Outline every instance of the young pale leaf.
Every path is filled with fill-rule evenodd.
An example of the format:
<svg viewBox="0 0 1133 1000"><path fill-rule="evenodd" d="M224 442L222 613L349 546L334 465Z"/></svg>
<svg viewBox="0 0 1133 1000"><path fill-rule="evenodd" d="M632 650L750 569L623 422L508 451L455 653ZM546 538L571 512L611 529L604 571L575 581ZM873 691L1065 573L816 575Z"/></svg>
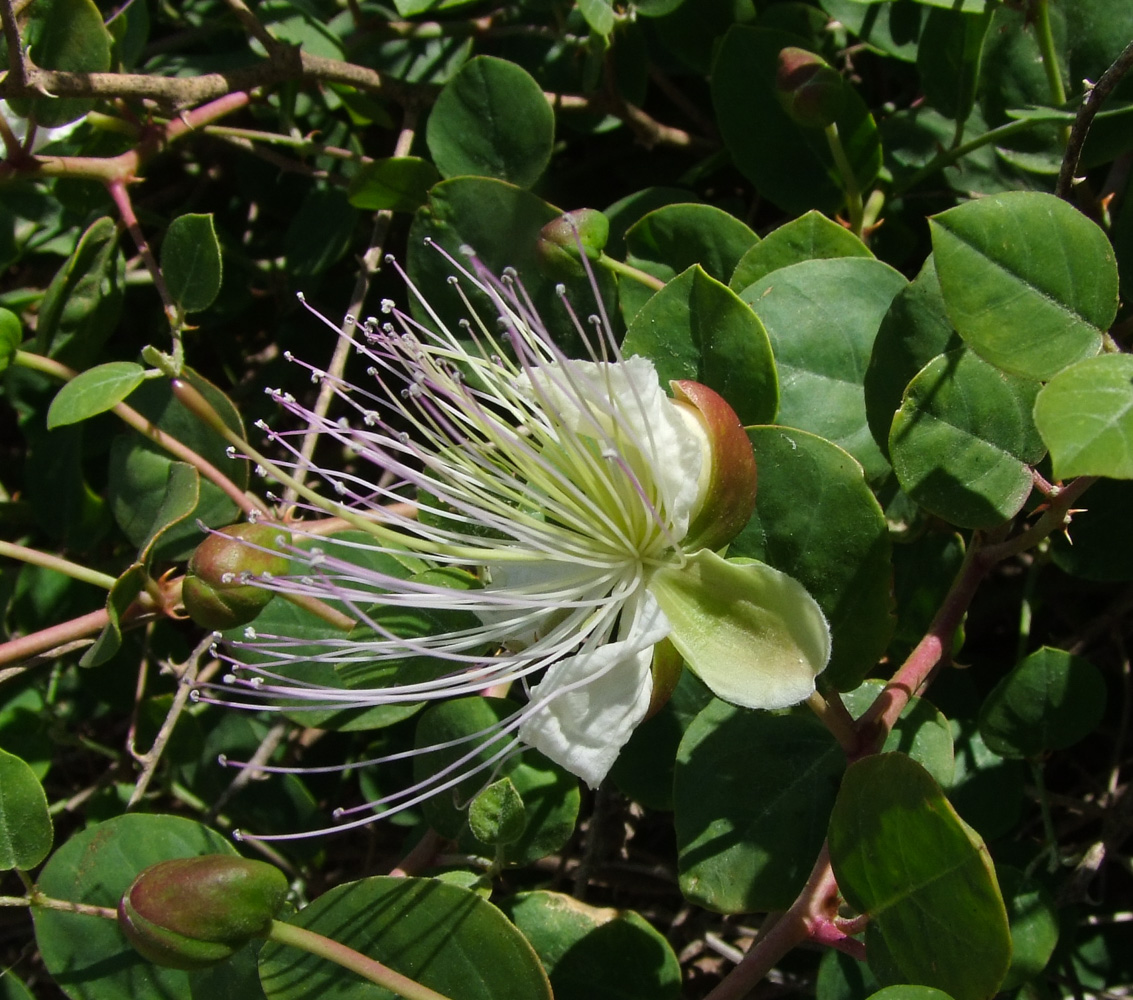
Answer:
<svg viewBox="0 0 1133 1000"><path fill-rule="evenodd" d="M49 429L79 422L110 409L126 398L144 379L144 369L134 362L109 362L81 373L61 388L51 403L47 415L47 425Z"/></svg>
<svg viewBox="0 0 1133 1000"><path fill-rule="evenodd" d="M747 708L783 708L803 701L814 691L816 675L824 669L830 655L830 632L819 605L796 580L760 562L731 562L709 550L702 550L689 557L684 567L663 567L652 576L650 590L673 626L669 639L696 673L720 699Z"/></svg>
<svg viewBox="0 0 1133 1000"><path fill-rule="evenodd" d="M0 871L14 869L28 870L39 864L51 849L53 834L46 796L31 767L20 758L0 749Z"/></svg>
<svg viewBox="0 0 1133 1000"><path fill-rule="evenodd" d="M216 235L212 214L187 214L174 219L169 225L161 250L161 267L169 291L175 303L187 313L200 311L211 305L219 291L222 279L221 248Z"/></svg>
<svg viewBox="0 0 1133 1000"><path fill-rule="evenodd" d="M1123 354L1107 354L1080 362L1065 370L1041 390L1035 403L1034 416L1039 432L1050 449L1054 475L1060 479L1083 475L1104 476L1117 479L1133 479L1133 357Z"/></svg>
<svg viewBox="0 0 1133 1000"><path fill-rule="evenodd" d="M523 833L526 826L525 806L519 792L510 778L505 777L494 782L478 794L470 804L468 820L471 831L478 840L489 845L500 845L516 841Z"/></svg>

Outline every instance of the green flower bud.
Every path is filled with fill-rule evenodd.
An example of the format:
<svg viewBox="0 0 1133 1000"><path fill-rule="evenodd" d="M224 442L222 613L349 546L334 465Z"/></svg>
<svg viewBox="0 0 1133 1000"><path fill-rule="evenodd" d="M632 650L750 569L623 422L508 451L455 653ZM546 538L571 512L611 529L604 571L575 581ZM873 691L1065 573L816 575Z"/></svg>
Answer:
<svg viewBox="0 0 1133 1000"><path fill-rule="evenodd" d="M784 110L798 124L805 127L823 128L835 122L843 108L845 100L845 83L840 74L819 56L801 48L787 47L779 52L776 80L776 94Z"/></svg>
<svg viewBox="0 0 1133 1000"><path fill-rule="evenodd" d="M282 872L268 864L232 855L210 855L162 861L142 871L119 900L118 924L135 949L154 964L188 970L206 967L225 960L254 938L266 935L287 893L288 883Z"/></svg>
<svg viewBox="0 0 1133 1000"><path fill-rule="evenodd" d="M280 575L289 570L290 556L281 550L281 535L285 546L290 540L289 532L279 525L244 523L227 527L207 537L197 548L189 560L187 573L182 585L182 599L189 617L197 624L207 629L227 629L252 621L274 596L272 591L245 581L249 576Z"/></svg>
<svg viewBox="0 0 1133 1000"><path fill-rule="evenodd" d="M690 380L670 381L676 405L685 407L691 419L698 420L707 437L711 459L702 474L701 499L685 539L686 548L690 551L699 548L717 549L731 540L748 523L755 506L757 471L753 449L745 430L729 404L716 392L701 384Z"/></svg>
<svg viewBox="0 0 1133 1000"><path fill-rule="evenodd" d="M601 256L609 236L609 221L601 212L591 209L579 209L562 215L543 227L536 245L537 256L545 272L553 276L574 277L583 273L580 260L580 247L590 261L597 261Z"/></svg>

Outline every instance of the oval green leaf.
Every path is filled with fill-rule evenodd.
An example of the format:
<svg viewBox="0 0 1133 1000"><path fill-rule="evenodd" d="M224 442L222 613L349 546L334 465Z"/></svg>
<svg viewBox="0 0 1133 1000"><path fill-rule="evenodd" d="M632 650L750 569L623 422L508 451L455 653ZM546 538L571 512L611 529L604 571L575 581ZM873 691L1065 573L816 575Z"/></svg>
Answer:
<svg viewBox="0 0 1133 1000"><path fill-rule="evenodd" d="M1057 908L1049 892L1038 882L1017 869L1006 866L997 866L997 876L1008 911L1013 945L1011 966L1001 986L1003 990L1015 989L1036 978L1047 966L1059 938L1059 917Z"/></svg>
<svg viewBox="0 0 1133 1000"><path fill-rule="evenodd" d="M774 358L764 326L749 306L725 286L695 264L656 293L635 316L628 329L622 348L625 355L640 354L654 361L662 385L671 380L690 379L708 385L728 401L743 424L771 422L778 407L778 382Z"/></svg>
<svg viewBox="0 0 1133 1000"><path fill-rule="evenodd" d="M748 250L738 262L729 280L729 287L739 293L774 270L811 259L826 259L840 257L874 257L858 237L817 211L811 210L800 217L777 228Z"/></svg>
<svg viewBox="0 0 1133 1000"><path fill-rule="evenodd" d="M428 191L441 177L433 163L417 157L390 157L367 165L352 178L348 190L348 200L353 207L366 210L382 210L414 212L426 201Z"/></svg>
<svg viewBox="0 0 1133 1000"><path fill-rule="evenodd" d="M430 113L425 138L438 171L446 178L467 175L493 177L528 189L538 180L549 163L554 139L554 115L538 83L521 66L493 56L478 56L468 61L443 89Z"/></svg>
<svg viewBox="0 0 1133 1000"><path fill-rule="evenodd" d="M22 324L18 316L7 309L0 308L0 373L7 369L20 346L22 339Z"/></svg>
<svg viewBox="0 0 1133 1000"><path fill-rule="evenodd" d="M1133 357L1123 354L1108 354L1080 362L1060 373L1039 393L1034 410L1035 423L1050 450L1054 475L1060 479L1083 475L1104 476L1117 479L1133 479Z"/></svg>
<svg viewBox="0 0 1133 1000"><path fill-rule="evenodd" d="M778 367L781 390L778 423L818 434L843 448L862 464L869 482L876 483L887 477L889 466L869 431L863 384L878 329L895 296L907 281L891 267L873 259L845 257L808 261L773 271L740 293L764 322Z"/></svg>
<svg viewBox="0 0 1133 1000"><path fill-rule="evenodd" d="M689 901L719 912L734 913L786 909L803 886L822 845L831 808L845 764L844 754L828 731L810 717L748 712L714 700L693 721L679 747L674 782L674 820L677 838L681 890Z"/></svg>
<svg viewBox="0 0 1133 1000"><path fill-rule="evenodd" d="M848 767L831 816L829 835L831 863L843 896L858 912L870 915L870 931L880 939L882 949L907 983L936 987L958 1000L987 1000L995 993L1009 966L1011 946L1007 915L984 842L958 817L931 776L918 764L902 753L888 753L865 758Z"/></svg>
<svg viewBox="0 0 1133 1000"><path fill-rule="evenodd" d="M112 408L127 397L144 379L144 369L134 362L110 362L82 372L60 389L51 403L46 417L48 429L76 423Z"/></svg>
<svg viewBox="0 0 1133 1000"><path fill-rule="evenodd" d="M53 832L46 796L31 767L19 757L0 749L0 871L13 869L28 870L39 864L52 848Z"/></svg>
<svg viewBox="0 0 1133 1000"><path fill-rule="evenodd" d="M1118 278L1113 251L1103 230L1066 202L1046 193L1015 192L974 200L930 219L935 263L949 316L964 341L991 364L1017 375L1046 381L1067 366L1099 352L1102 333L1112 322L1117 310Z"/></svg>
<svg viewBox="0 0 1133 1000"><path fill-rule="evenodd" d="M889 447L894 469L904 490L921 506L954 524L974 528L994 527L1018 513L1030 493L1033 481L1030 465L1041 458L1045 449L1030 417L1039 383L1005 373L986 362L973 352L962 348L939 356L927 365L909 385L890 432Z"/></svg>
<svg viewBox="0 0 1133 1000"><path fill-rule="evenodd" d="M215 300L221 286L222 276L221 248L215 231L212 214L186 214L176 218L170 223L161 247L161 269L173 301L186 313L204 310Z"/></svg>
<svg viewBox="0 0 1133 1000"><path fill-rule="evenodd" d="M425 878L374 877L334 887L287 922L333 939L444 995L469 1000L551 1000L550 984L531 945L501 912L476 893L453 884ZM268 1000L386 1000L391 993L327 960L269 941L261 950L259 960L261 982Z"/></svg>
<svg viewBox="0 0 1133 1000"><path fill-rule="evenodd" d="M943 787L951 785L956 771L952 736L949 722L938 709L925 699L912 697L896 724L887 735L882 752L900 751L918 763ZM845 704L855 720L864 714L884 688L884 682L870 678L854 690L841 695Z"/></svg>
<svg viewBox="0 0 1133 1000"><path fill-rule="evenodd" d="M1098 726L1104 713L1106 701L1106 685L1098 669L1088 661L1061 650L1043 647L1028 656L997 684L984 701L979 718L979 728L987 745L993 752L1005 757L1037 757L1046 752L1063 749L1078 742Z"/></svg>
<svg viewBox="0 0 1133 1000"><path fill-rule="evenodd" d="M831 660L824 677L841 691L854 688L884 653L894 627L890 591L892 574L890 537L884 514L864 479L860 465L842 449L812 434L776 427L748 428L759 471L759 493L755 513L729 548L730 555L757 558L796 578L824 610L831 632Z"/></svg>

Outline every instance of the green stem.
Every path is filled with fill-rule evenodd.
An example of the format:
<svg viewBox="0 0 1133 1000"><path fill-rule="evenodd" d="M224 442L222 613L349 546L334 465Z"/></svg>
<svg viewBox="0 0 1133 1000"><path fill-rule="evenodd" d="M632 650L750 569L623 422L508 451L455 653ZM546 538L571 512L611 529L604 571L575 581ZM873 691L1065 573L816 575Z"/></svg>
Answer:
<svg viewBox="0 0 1133 1000"><path fill-rule="evenodd" d="M1057 839L1052 820L1045 784L1044 766L1041 760L1030 760L1030 764L1037 791L1045 841L1046 841L1044 853L1048 855L1048 873L1053 874L1058 870L1059 862Z"/></svg>
<svg viewBox="0 0 1133 1000"><path fill-rule="evenodd" d="M598 263L614 273L635 281L655 291L661 290L664 286L664 282L644 271L608 256L603 253L600 257Z"/></svg>
<svg viewBox="0 0 1133 1000"><path fill-rule="evenodd" d="M443 995L338 942L296 925L273 920L267 936L268 940L288 945L339 965L407 1000L450 1000Z"/></svg>
<svg viewBox="0 0 1133 1000"><path fill-rule="evenodd" d="M984 133L961 145L941 152L928 163L894 188L893 197L898 197L911 189L928 177L957 161L977 149L1033 127L1039 123L1026 119L1021 119L1003 125Z"/></svg>
<svg viewBox="0 0 1133 1000"><path fill-rule="evenodd" d="M0 540L0 557L5 557L53 570L77 580L109 590L113 587L116 581L114 577L71 562L61 557L48 554L17 544Z"/></svg>
<svg viewBox="0 0 1133 1000"><path fill-rule="evenodd" d="M829 147L842 181L846 199L851 231L860 238L862 234L864 212L861 189L840 137L836 123L832 122L824 128Z"/></svg>
<svg viewBox="0 0 1133 1000"><path fill-rule="evenodd" d="M1049 9L1049 0L1036 0L1035 13L1036 36L1053 104L1060 107L1066 103L1067 97L1062 80L1060 67L1054 41Z"/></svg>
<svg viewBox="0 0 1133 1000"><path fill-rule="evenodd" d="M107 919L117 919L117 912L112 908L55 899L34 893L27 896L20 897L10 896L0 896L0 907L34 907L57 910L99 917Z"/></svg>

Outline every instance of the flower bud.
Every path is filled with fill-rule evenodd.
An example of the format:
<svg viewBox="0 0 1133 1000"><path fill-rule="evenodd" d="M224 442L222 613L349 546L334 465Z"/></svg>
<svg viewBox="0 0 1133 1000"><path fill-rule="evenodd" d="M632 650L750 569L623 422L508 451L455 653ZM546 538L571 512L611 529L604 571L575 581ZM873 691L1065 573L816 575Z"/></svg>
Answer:
<svg viewBox="0 0 1133 1000"><path fill-rule="evenodd" d="M290 556L281 549L280 536L285 546L290 540L289 533L279 525L244 523L230 526L208 536L195 550L188 563L188 571L182 585L182 599L189 617L197 624L207 629L226 629L251 622L274 596L272 591L245 581L250 577L285 574L289 568Z"/></svg>
<svg viewBox="0 0 1133 1000"><path fill-rule="evenodd" d="M536 245L536 253L545 272L553 276L574 277L583 273L580 261L580 249L593 262L600 258L609 236L609 221L601 212L591 209L580 209L563 214L543 227Z"/></svg>
<svg viewBox="0 0 1133 1000"><path fill-rule="evenodd" d="M819 56L801 48L787 47L779 52L776 80L776 94L784 110L798 124L805 127L823 128L835 122L843 107L845 99L845 83L840 74Z"/></svg>
<svg viewBox="0 0 1133 1000"><path fill-rule="evenodd" d="M266 934L288 891L288 882L281 871L269 864L232 855L210 855L162 861L142 871L119 900L118 925L135 949L154 964L188 970L206 967L227 959L252 939Z"/></svg>
<svg viewBox="0 0 1133 1000"><path fill-rule="evenodd" d="M684 665L683 658L669 639L665 637L654 646L651 667L652 687L650 700L645 719L651 718L659 712L670 699L678 684Z"/></svg>
<svg viewBox="0 0 1133 1000"><path fill-rule="evenodd" d="M685 539L685 547L690 551L700 548L717 549L731 540L747 523L755 507L757 479L756 463L751 443L739 419L728 403L716 392L701 384L690 380L670 381L676 404L683 407L691 419L698 420L707 437L710 453L707 468L702 474L700 501Z"/></svg>

